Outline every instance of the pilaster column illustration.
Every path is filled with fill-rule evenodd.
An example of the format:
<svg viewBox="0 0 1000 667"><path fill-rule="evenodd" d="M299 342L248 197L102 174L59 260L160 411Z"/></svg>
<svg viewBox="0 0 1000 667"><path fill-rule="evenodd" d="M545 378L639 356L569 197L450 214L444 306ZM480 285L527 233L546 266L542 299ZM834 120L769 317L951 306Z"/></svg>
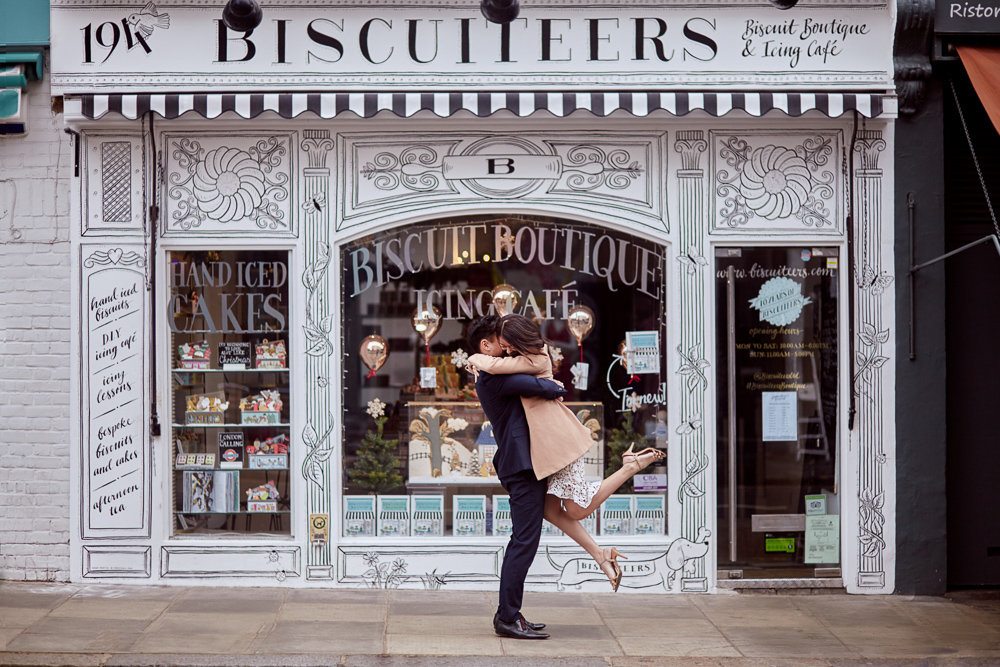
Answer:
<svg viewBox="0 0 1000 667"><path fill-rule="evenodd" d="M880 130L861 130L855 145L854 200L855 247L851 267L855 292L853 373L851 383L856 409L854 429L850 436L856 454L857 488L844 499L857 504L857 536L843 530L843 539L857 542L850 549L856 551L857 576L852 578L849 566L844 568L845 584L851 592L874 593L891 592L894 585L894 521L885 521L895 513L894 472L894 430L892 398L894 383L891 360L894 356L894 341L889 328L893 321L892 232L883 225L882 171L877 164L887 145Z"/></svg>
<svg viewBox="0 0 1000 667"><path fill-rule="evenodd" d="M710 262L705 258L706 204L704 196L704 171L700 166L700 160L707 147L703 131L677 131L674 149L681 155L681 167L678 171L679 252L688 254L690 262L682 264L677 278L681 323L679 344L676 349L680 389L679 418L682 422L698 423L699 427L677 437L680 441L682 473L677 496L681 509L681 538L704 543L710 537L706 494L710 487L707 476L712 457L706 449L705 434L698 416L707 414L706 395L709 385L707 375L710 363L705 357L705 304L711 277ZM705 592L709 590L708 565L705 556L688 561L681 576L681 592Z"/></svg>
<svg viewBox="0 0 1000 667"><path fill-rule="evenodd" d="M302 184L304 199L302 206L304 242L304 268L301 280L306 292L303 328L307 345L305 383L306 422L301 434L301 442L306 449L301 470L306 486L306 502L309 526L325 521L330 536L335 535L331 510L333 503L333 479L330 460L333 453L335 419L331 409L331 364L334 348L330 337L333 323L328 272L331 259L329 201L330 170L326 165L327 154L335 146L328 130L304 130L301 147L306 153L308 166L303 168ZM331 544L327 543L312 543L307 547L306 578L328 580L334 577Z"/></svg>

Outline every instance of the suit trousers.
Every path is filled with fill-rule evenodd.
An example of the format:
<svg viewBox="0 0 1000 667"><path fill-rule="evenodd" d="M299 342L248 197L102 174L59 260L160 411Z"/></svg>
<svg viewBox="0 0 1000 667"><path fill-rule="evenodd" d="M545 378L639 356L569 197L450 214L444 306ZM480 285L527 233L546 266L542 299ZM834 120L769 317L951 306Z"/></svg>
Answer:
<svg viewBox="0 0 1000 667"><path fill-rule="evenodd" d="M511 623L518 619L522 603L525 577L536 555L540 539L547 486L546 479L538 480L530 468L500 480L510 497L512 532L502 561L499 595L498 616L503 622Z"/></svg>

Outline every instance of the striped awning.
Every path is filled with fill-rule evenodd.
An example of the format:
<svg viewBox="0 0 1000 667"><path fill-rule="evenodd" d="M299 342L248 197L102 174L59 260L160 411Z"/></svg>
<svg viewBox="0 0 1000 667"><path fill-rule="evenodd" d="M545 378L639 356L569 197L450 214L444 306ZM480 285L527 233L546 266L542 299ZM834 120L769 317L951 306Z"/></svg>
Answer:
<svg viewBox="0 0 1000 667"><path fill-rule="evenodd" d="M309 112L325 119L349 112L366 119L384 111L407 118L421 112L430 112L442 118L464 111L481 117L504 111L523 117L543 110L556 117L564 117L578 111L586 111L597 116L607 116L619 110L637 117L659 112L682 116L698 110L714 117L740 111L752 116L762 116L773 111L796 117L814 110L834 118L855 111L870 119L894 111L895 98L876 93L694 92L418 92L171 94L98 94L67 98L67 113L90 119L100 118L111 111L134 120L151 111L168 120L190 112L206 118L215 118L230 111L243 118L253 118L264 112L273 112L284 118L293 118Z"/></svg>

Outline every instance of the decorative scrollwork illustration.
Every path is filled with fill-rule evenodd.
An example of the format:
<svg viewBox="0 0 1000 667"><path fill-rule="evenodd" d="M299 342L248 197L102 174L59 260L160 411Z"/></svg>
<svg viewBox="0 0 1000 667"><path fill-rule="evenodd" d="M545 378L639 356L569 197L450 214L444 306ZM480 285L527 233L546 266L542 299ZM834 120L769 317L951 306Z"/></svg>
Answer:
<svg viewBox="0 0 1000 667"><path fill-rule="evenodd" d="M884 501L884 492L876 493L870 489L866 489L859 494L860 516L860 535L859 539L863 557L876 557L885 547L885 541L883 536L885 520L883 513Z"/></svg>
<svg viewBox="0 0 1000 667"><path fill-rule="evenodd" d="M288 174L277 170L289 149L275 137L264 138L247 150L225 146L206 151L198 142L182 137L173 145L172 156L178 169L168 175L168 197L177 201L172 216L173 224L186 231L199 226L207 220L226 223L249 219L262 229L275 229L288 226L285 213L278 204L288 198Z"/></svg>
<svg viewBox="0 0 1000 667"><path fill-rule="evenodd" d="M805 139L801 144L792 148L770 144L752 149L746 140L728 136L719 147L719 156L734 172L724 168L717 172L717 194L725 199L719 211L722 220L729 228L744 225L756 217L771 220L794 218L811 227L834 226L833 216L826 203L834 194L834 171L823 170L833 152L832 138L819 136Z"/></svg>
<svg viewBox="0 0 1000 667"><path fill-rule="evenodd" d="M328 419L330 427L320 436L311 423L307 423L302 433L302 439L308 449L302 465L302 474L305 479L317 485L320 489L324 489L323 472L323 463L329 460L334 450L331 438L333 431L333 415L329 414Z"/></svg>
<svg viewBox="0 0 1000 667"><path fill-rule="evenodd" d="M442 176L438 173L441 168L438 152L427 146L420 145L407 147L397 155L390 152L379 153L361 167L360 174L372 182L376 188L382 190L392 190L401 185L411 190L420 192L433 190L439 187Z"/></svg>
<svg viewBox="0 0 1000 667"><path fill-rule="evenodd" d="M114 248L107 251L96 251L83 261L83 265L87 268L91 268L96 265L108 265L112 264L123 265L134 265L141 268L145 266L145 261L142 255L132 251L124 252L119 248Z"/></svg>
<svg viewBox="0 0 1000 667"><path fill-rule="evenodd" d="M568 164L563 171L569 174L566 183L567 187L577 191L588 191L603 186L616 190L625 189L644 172L638 161L632 159L628 151L623 149L617 149L607 152L598 146L590 145L580 145L569 150L565 158Z"/></svg>

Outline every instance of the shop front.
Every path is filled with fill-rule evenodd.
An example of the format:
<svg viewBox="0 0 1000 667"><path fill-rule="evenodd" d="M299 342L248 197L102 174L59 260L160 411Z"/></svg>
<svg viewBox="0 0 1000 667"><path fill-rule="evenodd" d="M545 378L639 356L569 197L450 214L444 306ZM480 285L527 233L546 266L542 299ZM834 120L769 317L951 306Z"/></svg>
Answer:
<svg viewBox="0 0 1000 667"><path fill-rule="evenodd" d="M635 2L611 7L522 7L522 17L505 27L485 22L476 6L357 7L335 3L269 3L255 31L234 34L214 9L182 2L126 10L106 3L53 2L53 26L78 40L53 49L53 89L64 95L69 129L77 134L79 179L74 240L75 319L81 372L74 385L80 426L74 444L73 578L162 583L490 590L496 586L511 521L505 493L491 465L497 440L476 399L464 334L475 317L516 311L536 320L551 346L568 405L592 434L586 474L598 480L617 468L629 443L663 449L665 463L642 471L585 522L598 541L626 553L622 588L632 592L714 592L723 586L834 587L865 594L893 591L894 496L892 228L882 182L892 180L891 5L809 3L785 12L769 6L680 7ZM606 577L573 542L548 523L527 584L535 590L605 592Z"/></svg>

